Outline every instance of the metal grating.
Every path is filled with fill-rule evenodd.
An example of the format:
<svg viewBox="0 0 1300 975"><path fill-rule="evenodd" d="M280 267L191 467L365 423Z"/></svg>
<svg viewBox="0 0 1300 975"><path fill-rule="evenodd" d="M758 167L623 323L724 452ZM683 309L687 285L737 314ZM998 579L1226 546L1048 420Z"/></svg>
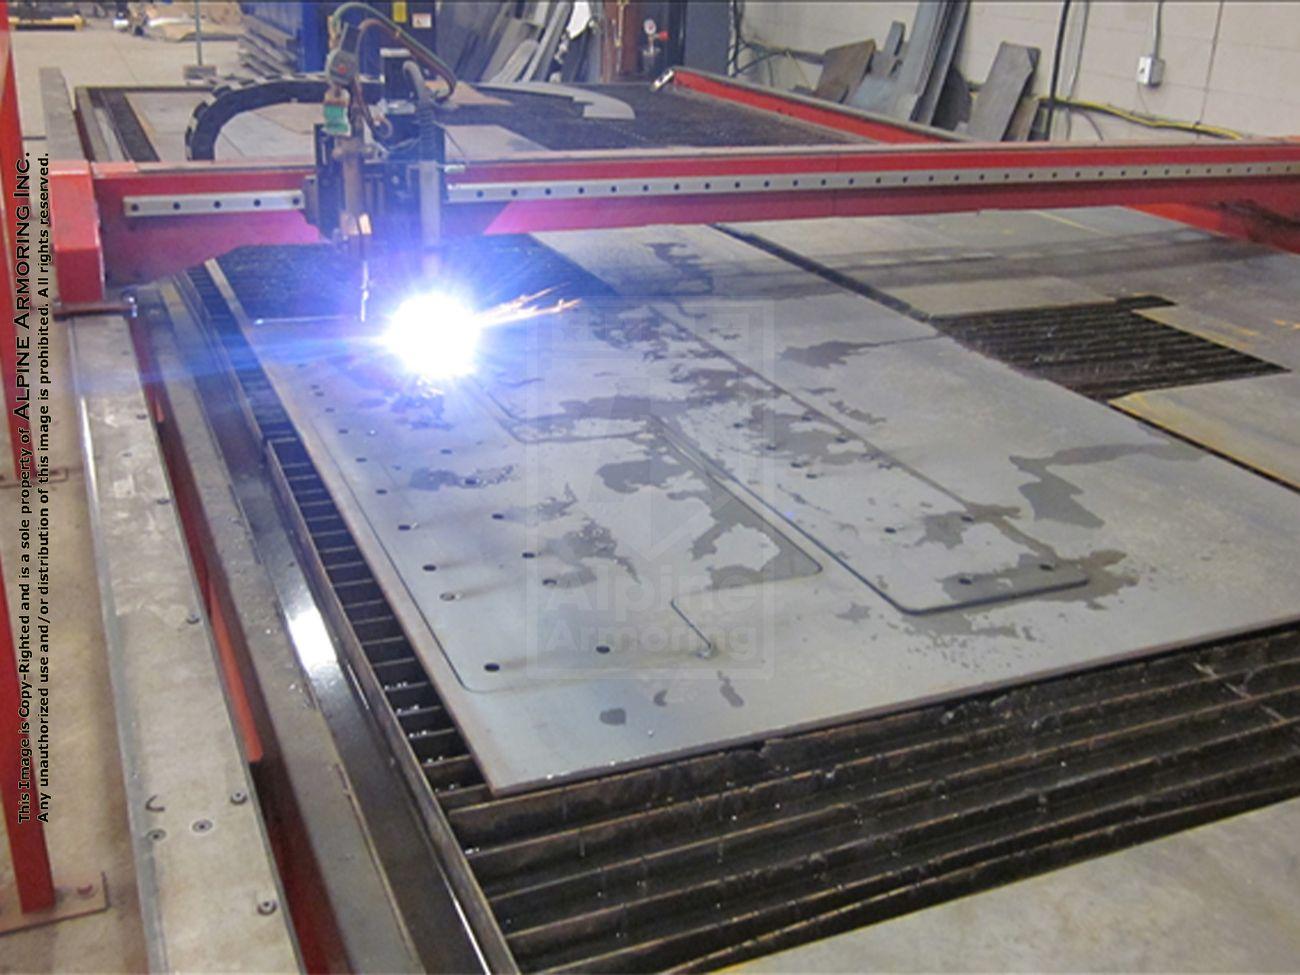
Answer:
<svg viewBox="0 0 1300 975"><path fill-rule="evenodd" d="M1139 391L1282 373L1284 368L1139 314L1143 308L1169 307L1174 303L1156 296L1136 296L1110 302L928 318L929 323L967 347L1101 402Z"/></svg>
<svg viewBox="0 0 1300 975"><path fill-rule="evenodd" d="M1261 633L990 695L794 736L508 798L493 798L209 274L201 268L189 274L211 324L226 346L258 428L283 471L286 488L391 711L451 827L521 969L530 970L640 971L712 969L859 926L1300 793L1300 626Z"/></svg>

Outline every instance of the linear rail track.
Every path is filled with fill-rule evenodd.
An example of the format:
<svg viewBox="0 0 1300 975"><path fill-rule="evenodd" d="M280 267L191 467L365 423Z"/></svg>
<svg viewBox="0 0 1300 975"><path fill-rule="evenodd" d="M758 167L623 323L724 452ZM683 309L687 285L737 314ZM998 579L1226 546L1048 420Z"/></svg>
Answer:
<svg viewBox="0 0 1300 975"><path fill-rule="evenodd" d="M283 483L361 652L387 703L383 719L399 730L459 848L458 860L482 894L520 969L593 971L708 970L826 936L1285 798L1300 794L1300 626L1268 631L999 692L503 798L494 797L441 701L210 273L201 267L188 273L209 325L226 347L257 429L283 472Z"/></svg>

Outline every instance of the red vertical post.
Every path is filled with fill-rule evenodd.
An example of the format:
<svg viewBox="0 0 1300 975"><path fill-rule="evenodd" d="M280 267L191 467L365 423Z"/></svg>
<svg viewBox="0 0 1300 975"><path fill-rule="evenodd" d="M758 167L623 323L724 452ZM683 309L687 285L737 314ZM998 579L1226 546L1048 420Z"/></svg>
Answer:
<svg viewBox="0 0 1300 975"><path fill-rule="evenodd" d="M40 815L40 803L32 739L36 705L34 695L24 695L23 688L31 689L35 682L30 673L21 673L16 657L10 616L4 588L3 572L0 568L0 799L4 804L9 848L22 912L27 913L53 908L55 901L54 883Z"/></svg>
<svg viewBox="0 0 1300 975"><path fill-rule="evenodd" d="M12 36L9 25L8 3L0 2L0 190L4 191L0 204L0 220L5 225L0 248L3 267L0 271L0 285L5 290L0 305L4 313L0 323L0 367L3 371L3 382L15 476L20 477L20 432L27 423L13 412L18 399L15 339L15 273L16 229L13 213L15 167L23 155L21 127L11 45Z"/></svg>
<svg viewBox="0 0 1300 975"><path fill-rule="evenodd" d="M25 914L54 907L55 893L40 814L40 802L32 741L34 710L33 680L31 673L20 673L3 578L0 570L0 799L3 803L9 845L20 906ZM16 402L15 287L16 229L13 212L15 167L23 152L7 5L0 2L0 185L3 189L0 214L5 230L0 236L3 265L0 274L4 295L0 302L5 314L0 324L0 358L16 475L19 471L19 438L24 422L12 412Z"/></svg>

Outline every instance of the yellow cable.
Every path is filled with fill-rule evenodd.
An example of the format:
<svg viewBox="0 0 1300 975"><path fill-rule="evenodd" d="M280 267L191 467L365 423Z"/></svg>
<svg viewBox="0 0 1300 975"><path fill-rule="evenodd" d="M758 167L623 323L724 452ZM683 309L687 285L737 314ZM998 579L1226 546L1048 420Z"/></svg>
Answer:
<svg viewBox="0 0 1300 975"><path fill-rule="evenodd" d="M1159 117L1124 109L1110 104L1075 99L1057 98L1058 104L1071 108L1111 115L1132 123L1151 128L1185 131L1227 139L1238 140L1249 138L1245 133L1222 127Z"/></svg>

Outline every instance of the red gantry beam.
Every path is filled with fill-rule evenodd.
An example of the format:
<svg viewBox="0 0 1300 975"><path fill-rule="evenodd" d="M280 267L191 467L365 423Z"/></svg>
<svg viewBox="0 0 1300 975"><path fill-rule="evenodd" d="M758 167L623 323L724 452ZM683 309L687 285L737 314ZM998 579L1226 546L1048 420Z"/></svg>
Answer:
<svg viewBox="0 0 1300 975"><path fill-rule="evenodd" d="M820 147L811 150L668 153L473 164L448 181L448 225L450 233L509 233L667 223L689 224L845 216L894 215L1000 209L1040 209L1119 205L1247 203L1290 217L1300 216L1300 144L1282 140L1225 143L1093 145L959 143Z"/></svg>
<svg viewBox="0 0 1300 975"><path fill-rule="evenodd" d="M1300 217L1300 143L1280 140L1223 143L1094 145L939 143L924 145L829 146L773 151L708 150L586 154L474 164L448 179L444 228L449 236L538 232L556 230L852 216L1104 206L1244 204L1292 219ZM95 210L82 201L85 171L60 171L60 183L78 192L55 199L55 242L62 279L71 256L79 277L91 272L94 234L99 233L108 281L115 284L145 281L180 270L243 244L305 242L319 238L302 214L301 186L311 169L298 165L90 164Z"/></svg>

